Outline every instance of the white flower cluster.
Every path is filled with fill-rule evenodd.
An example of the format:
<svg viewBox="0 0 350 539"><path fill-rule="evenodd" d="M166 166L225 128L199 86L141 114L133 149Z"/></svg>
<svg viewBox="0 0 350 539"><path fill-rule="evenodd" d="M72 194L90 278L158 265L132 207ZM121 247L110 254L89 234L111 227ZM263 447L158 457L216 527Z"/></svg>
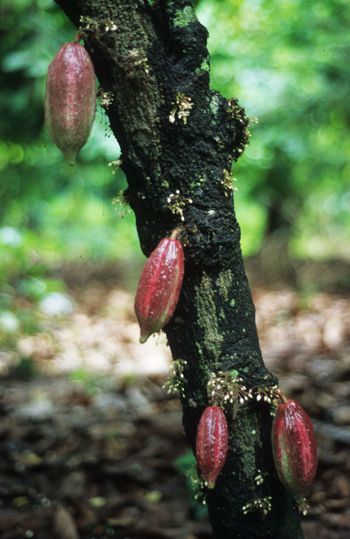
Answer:
<svg viewBox="0 0 350 539"><path fill-rule="evenodd" d="M108 163L108 167L112 168L112 174L115 174L118 169L122 163L122 159L118 159L118 160L111 161Z"/></svg>
<svg viewBox="0 0 350 539"><path fill-rule="evenodd" d="M299 511L303 516L307 516L309 508L306 498L302 498L299 500L298 507Z"/></svg>
<svg viewBox="0 0 350 539"><path fill-rule="evenodd" d="M270 412L273 417L275 415L275 411L280 401L280 392L277 385L270 387L259 387L253 388L254 395L257 402L265 402L271 405Z"/></svg>
<svg viewBox="0 0 350 539"><path fill-rule="evenodd" d="M253 501L246 504L242 507L243 514L245 515L249 513L254 511L258 511L260 512L265 516L271 511L272 507L272 498L273 497L269 496L268 497L260 498L253 500Z"/></svg>
<svg viewBox="0 0 350 539"><path fill-rule="evenodd" d="M169 115L169 123L175 123L176 119L181 120L186 126L193 104L191 98L186 96L180 93L176 95L176 102L174 106Z"/></svg>
<svg viewBox="0 0 350 539"><path fill-rule="evenodd" d="M170 368L170 374L168 379L163 385L163 389L167 391L168 394L179 394L183 398L185 398L185 390L184 385L185 377L183 373L184 369L187 364L187 361L179 359L174 361L173 362Z"/></svg>
<svg viewBox="0 0 350 539"><path fill-rule="evenodd" d="M94 20L93 18L85 16L80 16L80 31L88 31L96 33L115 31L117 30L117 25L112 19L108 19L103 21Z"/></svg>
<svg viewBox="0 0 350 539"><path fill-rule="evenodd" d="M243 383L243 379L229 372L224 372L220 371L217 373L212 373L210 380L208 381L207 388L209 398L212 403L218 405L234 404L238 403L243 404L253 397L251 392Z"/></svg>
<svg viewBox="0 0 350 539"><path fill-rule="evenodd" d="M264 480L264 475L262 471L258 469L257 472L257 474L254 479L257 486L259 486L263 484Z"/></svg>
<svg viewBox="0 0 350 539"><path fill-rule="evenodd" d="M100 92L99 97L101 106L107 109L108 109L111 104L113 101L113 96L111 92Z"/></svg>
<svg viewBox="0 0 350 539"><path fill-rule="evenodd" d="M185 197L181 196L180 190L176 189L175 193L170 193L170 194L167 198L167 203L169 204L170 210L173 214L175 214L179 215L182 222L186 221L185 220L184 214L184 210L187 204L192 204L194 201L190 198Z"/></svg>

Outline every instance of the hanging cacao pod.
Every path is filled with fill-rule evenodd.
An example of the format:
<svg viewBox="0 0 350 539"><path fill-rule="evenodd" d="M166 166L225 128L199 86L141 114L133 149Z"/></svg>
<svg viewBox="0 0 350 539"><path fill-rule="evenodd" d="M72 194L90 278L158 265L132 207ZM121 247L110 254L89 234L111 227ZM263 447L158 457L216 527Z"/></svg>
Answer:
<svg viewBox="0 0 350 539"><path fill-rule="evenodd" d="M214 488L217 478L225 462L228 448L228 428L226 418L222 409L217 406L208 406L204 411L200 419L198 426L196 442L196 455L197 463L201 476L207 483L208 488Z"/></svg>
<svg viewBox="0 0 350 539"><path fill-rule="evenodd" d="M46 86L45 109L45 119L48 130L53 141L62 152L65 158L70 164L74 164L77 155L89 137L95 116L96 102L95 71L90 56L83 46L77 43L68 43L63 45L49 66Z"/></svg>
<svg viewBox="0 0 350 539"><path fill-rule="evenodd" d="M288 400L278 405L272 428L272 444L274 461L277 473L282 484L291 491L296 496L303 496L307 493L315 477L317 466L317 445L314 434L312 423L309 417L300 405L293 400Z"/></svg>
<svg viewBox="0 0 350 539"><path fill-rule="evenodd" d="M140 343L144 343L152 333L156 332L161 329L168 323L174 312L180 295L184 271L184 254L182 245L180 240L176 239L177 229L171 237L162 239L149 257L142 271L139 282L135 299L135 311L140 327Z"/></svg>

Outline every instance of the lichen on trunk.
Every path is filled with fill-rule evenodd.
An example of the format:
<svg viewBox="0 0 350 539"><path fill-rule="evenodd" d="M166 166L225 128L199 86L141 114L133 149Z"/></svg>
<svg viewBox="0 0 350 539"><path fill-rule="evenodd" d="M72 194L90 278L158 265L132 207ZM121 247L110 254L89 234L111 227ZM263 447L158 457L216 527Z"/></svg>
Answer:
<svg viewBox="0 0 350 539"><path fill-rule="evenodd" d="M241 254L239 226L235 217L230 176L231 165L242 153L248 140L246 115L236 100L227 100L209 87L209 60L206 46L207 30L198 22L190 0L100 0L55 0L77 26L82 25L86 45L92 57L101 87L113 97L108 111L111 127L121 145L123 166L128 182L126 196L135 213L141 246L146 256L175 227L182 223L186 263L183 287L176 311L166 330L173 358L182 361L185 382L182 394L183 422L189 442L194 449L198 420L208 403L207 385L212 373L237 371L247 388L259 387L267 390L276 384L276 379L267 370L262 360L255 324L255 312ZM295 502L278 481L273 465L270 436L271 428L270 407L267 402L250 399L234 411L227 409L230 437L227 460L214 489L207 496L210 519L217 539L247 538L299 539L303 537Z"/></svg>

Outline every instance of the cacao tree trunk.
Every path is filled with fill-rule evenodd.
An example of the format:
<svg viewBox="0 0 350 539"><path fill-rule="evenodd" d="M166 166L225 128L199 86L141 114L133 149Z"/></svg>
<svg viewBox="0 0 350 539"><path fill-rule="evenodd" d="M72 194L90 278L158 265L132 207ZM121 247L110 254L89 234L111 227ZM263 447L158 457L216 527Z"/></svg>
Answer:
<svg viewBox="0 0 350 539"><path fill-rule="evenodd" d="M197 425L202 412L207 403L207 382L212 372L237 370L247 386L268 388L276 384L276 380L263 364L256 331L254 307L243 265L240 243L240 229L235 217L230 177L231 165L242 153L247 142L247 118L235 99L227 100L209 87L209 59L206 47L207 30L198 22L190 0L55 0L74 24L83 27L85 43L92 57L102 90L109 94L111 103L107 111L112 129L122 148L122 166L128 181L126 197L135 213L141 246L147 256L160 240L181 223L184 227L185 249L185 277L178 307L166 330L173 358L185 360L185 395L182 399L184 428L190 444L194 448ZM270 436L272 420L267 402L251 400L240 407L236 417L229 416L230 441L227 461L214 489L207 496L210 520L216 537L220 539L237 538L299 539L303 537L295 501L279 484L273 465ZM263 483L255 480L259 472L263 475Z"/></svg>

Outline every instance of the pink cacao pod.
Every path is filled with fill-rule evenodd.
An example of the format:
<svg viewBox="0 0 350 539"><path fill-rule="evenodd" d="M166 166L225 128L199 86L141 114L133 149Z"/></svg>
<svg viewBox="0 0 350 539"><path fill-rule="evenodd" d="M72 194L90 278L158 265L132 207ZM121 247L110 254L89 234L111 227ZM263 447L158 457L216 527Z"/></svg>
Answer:
<svg viewBox="0 0 350 539"><path fill-rule="evenodd" d="M278 405L272 428L272 444L274 461L278 476L282 484L297 496L306 495L315 477L317 466L317 445L314 434L312 423L309 417L300 405L293 400L289 400Z"/></svg>
<svg viewBox="0 0 350 539"><path fill-rule="evenodd" d="M45 109L45 119L48 130L53 141L62 152L65 158L70 164L74 164L77 155L89 137L95 116L96 100L95 71L90 56L83 46L77 43L68 43L63 45L49 66L46 86Z"/></svg>
<svg viewBox="0 0 350 539"><path fill-rule="evenodd" d="M204 411L200 419L198 426L196 442L196 457L199 470L201 475L210 489L214 488L217 478L225 462L228 448L228 428L226 418L222 409L217 406L208 406Z"/></svg>
<svg viewBox="0 0 350 539"><path fill-rule="evenodd" d="M135 311L140 327L141 332L140 337L140 343L144 343L152 333L156 332L161 329L168 323L174 312L180 295L184 271L184 254L182 245L180 240L171 237L162 239L149 257L142 271L139 282L135 299Z"/></svg>

